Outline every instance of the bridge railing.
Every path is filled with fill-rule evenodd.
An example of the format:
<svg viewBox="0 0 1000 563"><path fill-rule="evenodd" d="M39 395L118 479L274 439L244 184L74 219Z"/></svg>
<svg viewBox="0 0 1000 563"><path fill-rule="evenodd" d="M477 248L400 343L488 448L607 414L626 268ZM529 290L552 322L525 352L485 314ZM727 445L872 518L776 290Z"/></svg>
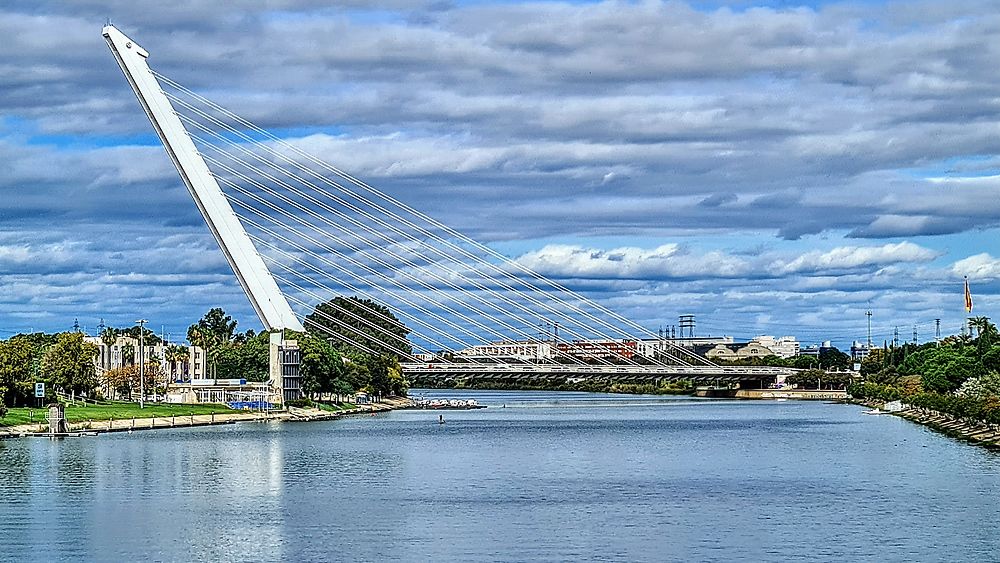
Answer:
<svg viewBox="0 0 1000 563"><path fill-rule="evenodd" d="M740 376L765 376L786 375L800 371L792 368L761 366L630 366L530 364L454 363L445 364L437 363L402 363L403 373L508 373L512 374L529 373L599 374L658 375L680 375L689 374L693 376L717 375Z"/></svg>

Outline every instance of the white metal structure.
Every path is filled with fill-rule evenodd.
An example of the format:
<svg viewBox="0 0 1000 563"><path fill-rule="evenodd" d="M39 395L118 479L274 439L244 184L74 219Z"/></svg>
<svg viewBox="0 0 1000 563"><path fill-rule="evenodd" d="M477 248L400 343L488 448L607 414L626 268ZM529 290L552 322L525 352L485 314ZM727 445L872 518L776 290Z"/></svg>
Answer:
<svg viewBox="0 0 1000 563"><path fill-rule="evenodd" d="M150 54L112 25L103 28L103 35L183 180L265 327L269 330L291 329L302 332L303 327L286 300L203 159L145 61Z"/></svg>

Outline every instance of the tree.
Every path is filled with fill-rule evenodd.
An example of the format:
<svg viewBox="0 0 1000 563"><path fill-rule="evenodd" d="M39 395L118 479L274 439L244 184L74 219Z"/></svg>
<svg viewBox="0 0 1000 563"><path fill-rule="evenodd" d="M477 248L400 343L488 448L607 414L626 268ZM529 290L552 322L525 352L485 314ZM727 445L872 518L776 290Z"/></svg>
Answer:
<svg viewBox="0 0 1000 563"><path fill-rule="evenodd" d="M106 327L99 335L103 344L105 345L107 357L107 361L105 365L109 368L111 368L112 358L112 348L117 341L118 335L118 330L111 327Z"/></svg>
<svg viewBox="0 0 1000 563"><path fill-rule="evenodd" d="M121 366L130 365L135 365L136 361L136 351L135 346L130 343L127 343L122 346L121 355Z"/></svg>
<svg viewBox="0 0 1000 563"><path fill-rule="evenodd" d="M158 345L162 342L161 338L148 328L136 325L123 329L119 331L121 335L130 337L140 342L140 335L145 346L154 346Z"/></svg>
<svg viewBox="0 0 1000 563"><path fill-rule="evenodd" d="M407 338L410 331L387 307L368 299L363 300L356 297L338 297L317 306L311 314L306 317L305 324L307 331L321 338L333 337L338 346L345 351L349 348L367 353L388 354L400 359L409 356L412 352L412 347Z"/></svg>
<svg viewBox="0 0 1000 563"><path fill-rule="evenodd" d="M208 360L212 364L215 378L220 379L241 379L240 366L239 347L231 343L225 343L214 346L208 353Z"/></svg>
<svg viewBox="0 0 1000 563"><path fill-rule="evenodd" d="M982 316L969 318L969 326L976 329L977 334L976 343L977 349L981 355L985 350L989 350L993 343L997 341L998 334L996 325L990 322L988 317Z"/></svg>
<svg viewBox="0 0 1000 563"><path fill-rule="evenodd" d="M1000 397L1000 374L994 372L983 375L979 377L973 377L966 380L956 391L956 395L977 399L987 399Z"/></svg>
<svg viewBox="0 0 1000 563"><path fill-rule="evenodd" d="M819 355L819 367L829 370L834 369L838 369L845 370L851 368L851 357L845 353L836 348L821 348Z"/></svg>
<svg viewBox="0 0 1000 563"><path fill-rule="evenodd" d="M301 389L304 394L311 397L318 393L325 393L334 392L335 387L334 381L341 379L345 369L341 355L324 339L306 334L299 338L298 343L300 354L299 372Z"/></svg>
<svg viewBox="0 0 1000 563"><path fill-rule="evenodd" d="M231 316L225 314L223 309L217 307L209 310L194 326L212 343L227 343L233 341L237 325L237 321L233 320Z"/></svg>
<svg viewBox="0 0 1000 563"><path fill-rule="evenodd" d="M164 354L166 360L170 365L170 377L175 380L179 377L183 376L183 366L179 370L177 363L185 364L189 357L189 351L187 347L180 345L170 345L165 349Z"/></svg>
<svg viewBox="0 0 1000 563"><path fill-rule="evenodd" d="M29 397L32 389L33 363L33 349L30 342L24 336L16 336L4 342L0 342L0 405L8 405L12 406L24 403Z"/></svg>
<svg viewBox="0 0 1000 563"><path fill-rule="evenodd" d="M790 366L797 369L808 369L817 367L819 361L816 356L806 355L799 355L792 358L791 357Z"/></svg>
<svg viewBox="0 0 1000 563"><path fill-rule="evenodd" d="M214 358L219 347L231 343L234 339L237 323L220 308L212 308L195 324L190 326L187 333L187 338L190 343L203 349L211 364L211 371L214 378L216 371L216 364Z"/></svg>
<svg viewBox="0 0 1000 563"><path fill-rule="evenodd" d="M817 388L823 381L827 377L827 373L823 370L814 368L795 373L788 376L785 381L789 384L798 386L802 388Z"/></svg>
<svg viewBox="0 0 1000 563"><path fill-rule="evenodd" d="M132 392L140 390L140 370L138 365L129 365L109 370L103 374L107 384L116 398L131 399ZM160 385L160 379L163 374L158 363L150 362L143 367L142 376L146 390L154 389Z"/></svg>
<svg viewBox="0 0 1000 563"><path fill-rule="evenodd" d="M354 358L349 357L345 365L345 369L342 376L343 381L350 387L352 393L369 385L371 377L367 367L362 363L363 357L359 356Z"/></svg>
<svg viewBox="0 0 1000 563"><path fill-rule="evenodd" d="M982 337L984 334L988 334L991 332L996 332L996 328L993 324L989 322L989 318L984 316L977 317L972 317L968 319L968 326L972 329L976 329L976 338Z"/></svg>
<svg viewBox="0 0 1000 563"><path fill-rule="evenodd" d="M249 381L265 381L270 377L269 334L263 331L260 335L252 335L241 343L233 342L221 344L210 351L209 358L215 367L217 379L245 379Z"/></svg>
<svg viewBox="0 0 1000 563"><path fill-rule="evenodd" d="M337 403L342 402L343 397L351 395L355 392L355 388L344 378L339 378L333 381L331 392L337 396Z"/></svg>
<svg viewBox="0 0 1000 563"><path fill-rule="evenodd" d="M875 348L869 350L869 353L862 359L861 364L860 374L864 377L881 372L888 366L885 366L887 354L881 349Z"/></svg>
<svg viewBox="0 0 1000 563"><path fill-rule="evenodd" d="M122 366L107 370L103 376L104 381L107 388L107 397L114 398L129 397L131 390L131 376L130 372L134 370L136 379L138 378L138 369L134 366Z"/></svg>
<svg viewBox="0 0 1000 563"><path fill-rule="evenodd" d="M923 387L927 390L940 393L949 393L959 388L968 378L981 376L983 372L982 365L977 359L966 356L955 356L950 358L945 357L935 363L928 363L923 372L922 377Z"/></svg>
<svg viewBox="0 0 1000 563"><path fill-rule="evenodd" d="M59 334L56 343L48 349L42 360L42 372L52 385L66 393L87 394L93 392L97 385L96 370L94 360L100 351L96 345L84 341L82 333L71 332Z"/></svg>
<svg viewBox="0 0 1000 563"><path fill-rule="evenodd" d="M864 380L878 384L893 385L899 383L901 377L896 367L890 366L876 373L867 375Z"/></svg>
<svg viewBox="0 0 1000 563"><path fill-rule="evenodd" d="M252 331L248 331L243 344L239 346L240 368L243 377L250 381L260 382L267 381L270 377L270 334L265 331L255 335Z"/></svg>
<svg viewBox="0 0 1000 563"><path fill-rule="evenodd" d="M369 356L365 357L365 363L370 376L369 388L374 396L405 395L408 385L403 377L401 367L396 357L389 355L382 355L378 356Z"/></svg>

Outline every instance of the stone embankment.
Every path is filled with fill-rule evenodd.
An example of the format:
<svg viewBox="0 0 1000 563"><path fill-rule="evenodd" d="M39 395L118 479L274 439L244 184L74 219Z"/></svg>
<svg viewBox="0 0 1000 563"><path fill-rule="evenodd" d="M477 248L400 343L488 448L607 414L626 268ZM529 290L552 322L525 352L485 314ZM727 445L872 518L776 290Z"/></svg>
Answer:
<svg viewBox="0 0 1000 563"><path fill-rule="evenodd" d="M297 422L330 420L352 415L374 414L408 406L412 402L406 398L390 398L374 404L359 405L353 409L337 411L328 411L315 408L303 408L289 407L285 410L265 412L257 411L235 411L217 414L161 417L116 419L99 421L86 421L69 423L66 435L83 435L110 432L124 432L251 422L292 421ZM31 424L0 428L0 438L8 438L38 436L49 436L48 424Z"/></svg>
<svg viewBox="0 0 1000 563"><path fill-rule="evenodd" d="M843 400L847 398L847 392L843 390L819 390L797 389L765 389L761 390L749 389L741 389L736 392L735 397L745 399L757 399L770 400L783 399L806 400Z"/></svg>
<svg viewBox="0 0 1000 563"><path fill-rule="evenodd" d="M901 411L889 413L926 426L949 436L988 448L1000 448L1000 425L958 418L947 414L932 410L903 405L905 408ZM869 402L861 402L860 404L874 408L885 406L881 403Z"/></svg>

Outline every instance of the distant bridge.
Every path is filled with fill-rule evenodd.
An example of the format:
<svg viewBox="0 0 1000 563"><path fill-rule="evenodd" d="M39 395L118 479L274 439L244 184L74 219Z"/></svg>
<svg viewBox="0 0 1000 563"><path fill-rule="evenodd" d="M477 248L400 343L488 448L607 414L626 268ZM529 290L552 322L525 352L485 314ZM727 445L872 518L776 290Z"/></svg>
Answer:
<svg viewBox="0 0 1000 563"><path fill-rule="evenodd" d="M401 365L405 375L413 383L467 378L505 380L557 379L582 380L609 380L626 382L675 381L686 380L695 383L737 383L744 381L773 382L779 375L788 375L797 371L790 368L747 366L711 366L613 365L516 364L463 363L406 363Z"/></svg>

